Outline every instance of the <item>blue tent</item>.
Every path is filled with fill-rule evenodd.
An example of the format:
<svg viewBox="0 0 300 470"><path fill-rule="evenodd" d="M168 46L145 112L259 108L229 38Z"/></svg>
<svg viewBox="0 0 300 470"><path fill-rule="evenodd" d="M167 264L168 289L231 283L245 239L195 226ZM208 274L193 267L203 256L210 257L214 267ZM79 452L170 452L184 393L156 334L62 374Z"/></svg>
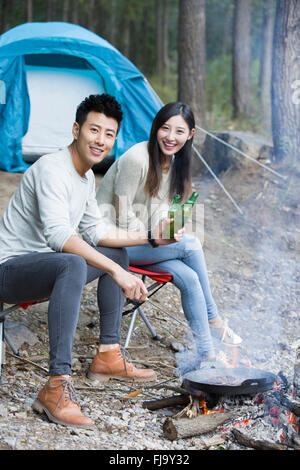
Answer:
<svg viewBox="0 0 300 470"><path fill-rule="evenodd" d="M82 94L85 89L81 84L82 76L88 84L86 90L109 93L121 103L124 118L114 150L114 155L116 159L133 144L148 139L152 121L162 104L141 72L113 46L99 36L80 26L61 22L46 22L42 23L28 23L15 27L0 36L0 169L13 172L23 171L30 165L24 159L24 150L21 146L29 132L29 123L31 118L36 120L32 127L33 134L41 139L51 138L54 150L61 147L59 117L67 113L67 106L71 104L73 122L75 118L76 107L80 101L74 102L65 94L69 91L79 89ZM51 114L51 123L58 127L49 134L43 127L44 121ZM61 84L57 82L57 77L63 77L68 85L60 98L56 96ZM32 97L29 88L29 72L33 85L33 90L41 95ZM48 153L33 142L34 149L41 154ZM48 74L46 78L47 88L43 88L42 76L46 70ZM46 108L48 91L51 101L51 112ZM73 123L68 123L69 132ZM62 113L60 106L64 106Z"/></svg>

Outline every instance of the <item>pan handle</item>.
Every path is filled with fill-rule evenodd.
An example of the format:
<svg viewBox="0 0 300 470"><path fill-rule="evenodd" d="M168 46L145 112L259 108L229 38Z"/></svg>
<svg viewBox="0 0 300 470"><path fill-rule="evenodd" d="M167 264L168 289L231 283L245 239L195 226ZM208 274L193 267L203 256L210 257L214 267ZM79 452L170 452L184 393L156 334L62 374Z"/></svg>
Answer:
<svg viewBox="0 0 300 470"><path fill-rule="evenodd" d="M241 385L242 387L247 386L258 386L264 384L266 382L266 378L255 378L251 379L247 379L243 381Z"/></svg>

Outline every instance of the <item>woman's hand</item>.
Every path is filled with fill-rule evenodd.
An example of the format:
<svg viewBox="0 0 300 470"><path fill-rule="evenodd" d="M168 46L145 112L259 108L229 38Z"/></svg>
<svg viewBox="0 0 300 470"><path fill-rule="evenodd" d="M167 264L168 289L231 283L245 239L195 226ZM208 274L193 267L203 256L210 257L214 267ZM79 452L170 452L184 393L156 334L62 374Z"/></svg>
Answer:
<svg viewBox="0 0 300 470"><path fill-rule="evenodd" d="M174 234L174 238L170 239L167 239L163 238L163 233L166 226L171 223L174 219L170 219L169 218L162 220L154 230L153 229L152 235L155 241L160 245L166 245L180 241L183 236L185 231L184 227L178 230L178 232Z"/></svg>

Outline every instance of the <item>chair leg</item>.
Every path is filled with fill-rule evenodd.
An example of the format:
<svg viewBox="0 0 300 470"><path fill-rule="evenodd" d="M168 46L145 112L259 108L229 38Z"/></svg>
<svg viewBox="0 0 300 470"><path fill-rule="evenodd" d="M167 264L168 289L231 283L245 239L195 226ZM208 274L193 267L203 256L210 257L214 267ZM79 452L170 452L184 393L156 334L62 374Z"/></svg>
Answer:
<svg viewBox="0 0 300 470"><path fill-rule="evenodd" d="M137 314L138 313L139 313L146 326L150 332L152 336L153 340L158 340L161 338L157 334L155 330L150 323L148 319L143 311L141 307L138 307L133 313L126 338L124 346L124 350L128 347L132 334Z"/></svg>
<svg viewBox="0 0 300 470"><path fill-rule="evenodd" d="M2 366L4 362L5 358L5 341L7 344L11 349L15 356L23 357L22 356L17 349L5 329L5 317L3 317L0 321L0 386L2 383ZM14 310L19 307L15 306L14 306L4 311L6 312ZM4 303L0 302L0 313L3 312L3 304Z"/></svg>
<svg viewBox="0 0 300 470"><path fill-rule="evenodd" d="M3 335L5 340L11 349L14 355L21 357L22 357L18 350L15 346L14 344L5 330L4 328L3 330Z"/></svg>
<svg viewBox="0 0 300 470"><path fill-rule="evenodd" d="M2 383L2 365L4 361L5 348L4 341L4 318L1 322L0 320L0 386ZM4 303L0 302L0 312L4 311L3 310L3 304Z"/></svg>
<svg viewBox="0 0 300 470"><path fill-rule="evenodd" d="M126 349L128 347L131 337L135 321L137 313L138 313L138 309L137 309L133 312L129 327L125 342L124 347Z"/></svg>
<svg viewBox="0 0 300 470"><path fill-rule="evenodd" d="M0 324L0 386L2 383L2 365L4 361L5 348L4 341L4 328L3 321L1 321Z"/></svg>
<svg viewBox="0 0 300 470"><path fill-rule="evenodd" d="M155 340L159 340L160 338L157 334L155 330L150 323L148 319L143 311L141 307L138 307L138 310L145 324L149 330L151 334L153 339Z"/></svg>

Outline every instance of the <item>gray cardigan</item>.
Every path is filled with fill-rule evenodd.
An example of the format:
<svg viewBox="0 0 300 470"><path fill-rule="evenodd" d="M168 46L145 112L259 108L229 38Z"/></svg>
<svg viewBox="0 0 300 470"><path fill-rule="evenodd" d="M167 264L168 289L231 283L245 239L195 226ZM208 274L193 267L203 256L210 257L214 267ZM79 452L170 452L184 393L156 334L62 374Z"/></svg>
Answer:
<svg viewBox="0 0 300 470"><path fill-rule="evenodd" d="M116 225L125 230L133 231L144 230L156 226L159 221L167 216L168 211L170 204L168 199L171 171L162 175L162 180L157 198L152 198L144 191L149 165L149 156L147 148L148 142L142 142L133 146L126 152L113 164L105 175L101 182L97 192L96 197L102 216L106 218L108 222Z"/></svg>

